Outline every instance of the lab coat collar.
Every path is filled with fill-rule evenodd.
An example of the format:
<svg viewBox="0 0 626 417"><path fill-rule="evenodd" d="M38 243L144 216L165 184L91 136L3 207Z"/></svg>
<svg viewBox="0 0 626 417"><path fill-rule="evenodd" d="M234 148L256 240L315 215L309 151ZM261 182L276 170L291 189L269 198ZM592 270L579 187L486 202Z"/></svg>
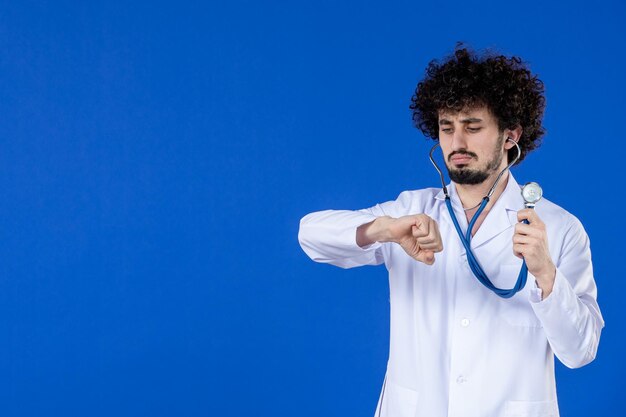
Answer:
<svg viewBox="0 0 626 417"><path fill-rule="evenodd" d="M504 191L499 197L476 233L472 238L472 247L477 248L517 223L517 211L524 209L524 203L521 193L521 188L509 171L507 184ZM467 221L454 183L451 181L447 187L449 192L453 208L460 224L464 225L463 229L467 230ZM434 199L441 200L445 200L445 195L441 189Z"/></svg>

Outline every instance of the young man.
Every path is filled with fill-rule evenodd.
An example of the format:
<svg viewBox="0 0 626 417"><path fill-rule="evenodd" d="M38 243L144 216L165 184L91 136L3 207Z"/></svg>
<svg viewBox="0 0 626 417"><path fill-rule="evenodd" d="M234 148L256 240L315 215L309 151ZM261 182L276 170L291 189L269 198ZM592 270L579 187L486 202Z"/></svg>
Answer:
<svg viewBox="0 0 626 417"><path fill-rule="evenodd" d="M580 222L568 212L543 198L534 209L525 209L519 185L505 167L520 153L519 162L536 147L544 131L541 125L545 103L542 84L518 58L490 55L478 56L460 47L444 62L431 61L424 80L418 84L410 106L416 126L426 135L438 141L452 182L448 187L453 210L464 232L500 172L505 170L496 189L471 231L471 251L495 287L509 289L516 283L523 257L529 270L525 287L510 298L500 297L477 280L468 263L468 256L454 225L442 191L434 188L402 192L397 199L360 211L328 210L309 214L301 220L299 239L303 249L314 261L330 263L344 268L385 263L389 272L391 323L389 362L375 416L396 417L559 416L554 371L554 355L569 368L580 367L594 360L604 322L596 300L596 288L592 268L589 240Z"/></svg>

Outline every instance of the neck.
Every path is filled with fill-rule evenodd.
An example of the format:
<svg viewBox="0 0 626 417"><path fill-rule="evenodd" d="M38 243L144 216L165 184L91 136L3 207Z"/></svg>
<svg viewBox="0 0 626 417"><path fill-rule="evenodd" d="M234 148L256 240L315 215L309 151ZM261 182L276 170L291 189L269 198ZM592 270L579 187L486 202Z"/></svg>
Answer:
<svg viewBox="0 0 626 417"><path fill-rule="evenodd" d="M457 193L464 208L474 207L480 204L482 200L488 193L500 171L499 170L487 178L483 183L474 185L462 184L455 184ZM500 196L508 184L509 173L508 169L503 175L498 184L485 209L486 214ZM469 216L477 211L478 207L465 211Z"/></svg>

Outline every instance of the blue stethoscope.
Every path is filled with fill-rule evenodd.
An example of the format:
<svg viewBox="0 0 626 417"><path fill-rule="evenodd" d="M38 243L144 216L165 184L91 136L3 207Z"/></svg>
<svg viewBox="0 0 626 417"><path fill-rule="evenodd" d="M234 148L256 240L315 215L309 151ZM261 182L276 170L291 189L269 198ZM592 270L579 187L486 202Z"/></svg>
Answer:
<svg viewBox="0 0 626 417"><path fill-rule="evenodd" d="M511 162L500 172L488 193L479 204L479 207L469 223L468 228L465 234L462 231L457 218L454 212L442 172L434 160L433 155L434 150L440 146L438 142L431 149L429 156L432 163L439 173L445 198L445 202L455 227L462 243L465 248L469 265L473 273L482 284L502 298L510 298L526 286L528 270L524 259L515 286L510 289L503 289L496 287L486 275L473 253L471 246L471 232L476 221L488 203L498 184L502 176L519 158L521 154L521 150L518 144L510 138L506 140L514 143L518 152L516 158ZM533 208L542 196L542 190L538 183L532 182L523 186L521 191L525 204L525 208ZM528 224L528 220L524 220L524 223ZM470 210L478 206L473 207L465 210Z"/></svg>

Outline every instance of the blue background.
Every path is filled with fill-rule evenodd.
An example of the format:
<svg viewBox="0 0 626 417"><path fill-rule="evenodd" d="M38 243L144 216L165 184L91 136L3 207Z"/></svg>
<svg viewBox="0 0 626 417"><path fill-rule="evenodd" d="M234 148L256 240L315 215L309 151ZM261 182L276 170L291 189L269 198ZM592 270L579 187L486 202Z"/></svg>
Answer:
<svg viewBox="0 0 626 417"><path fill-rule="evenodd" d="M513 172L519 182L539 180L548 198L580 217L591 238L600 305L606 321L596 362L575 371L558 365L557 376L561 413L565 416L612 415L625 404L621 384L624 375L623 244L625 84L623 80L626 7L622 1L575 2L375 2L359 1L102 2L22 1L0 3L0 413L4 416L214 416L368 416L374 413L388 352L388 292L385 267L344 270L311 262L297 244L298 221L307 212L329 208L358 209L395 198L402 190L438 186L437 175L426 159L430 144L411 124L408 101L429 60L449 54L459 40L477 49L488 47L523 57L546 84L545 144Z"/></svg>

